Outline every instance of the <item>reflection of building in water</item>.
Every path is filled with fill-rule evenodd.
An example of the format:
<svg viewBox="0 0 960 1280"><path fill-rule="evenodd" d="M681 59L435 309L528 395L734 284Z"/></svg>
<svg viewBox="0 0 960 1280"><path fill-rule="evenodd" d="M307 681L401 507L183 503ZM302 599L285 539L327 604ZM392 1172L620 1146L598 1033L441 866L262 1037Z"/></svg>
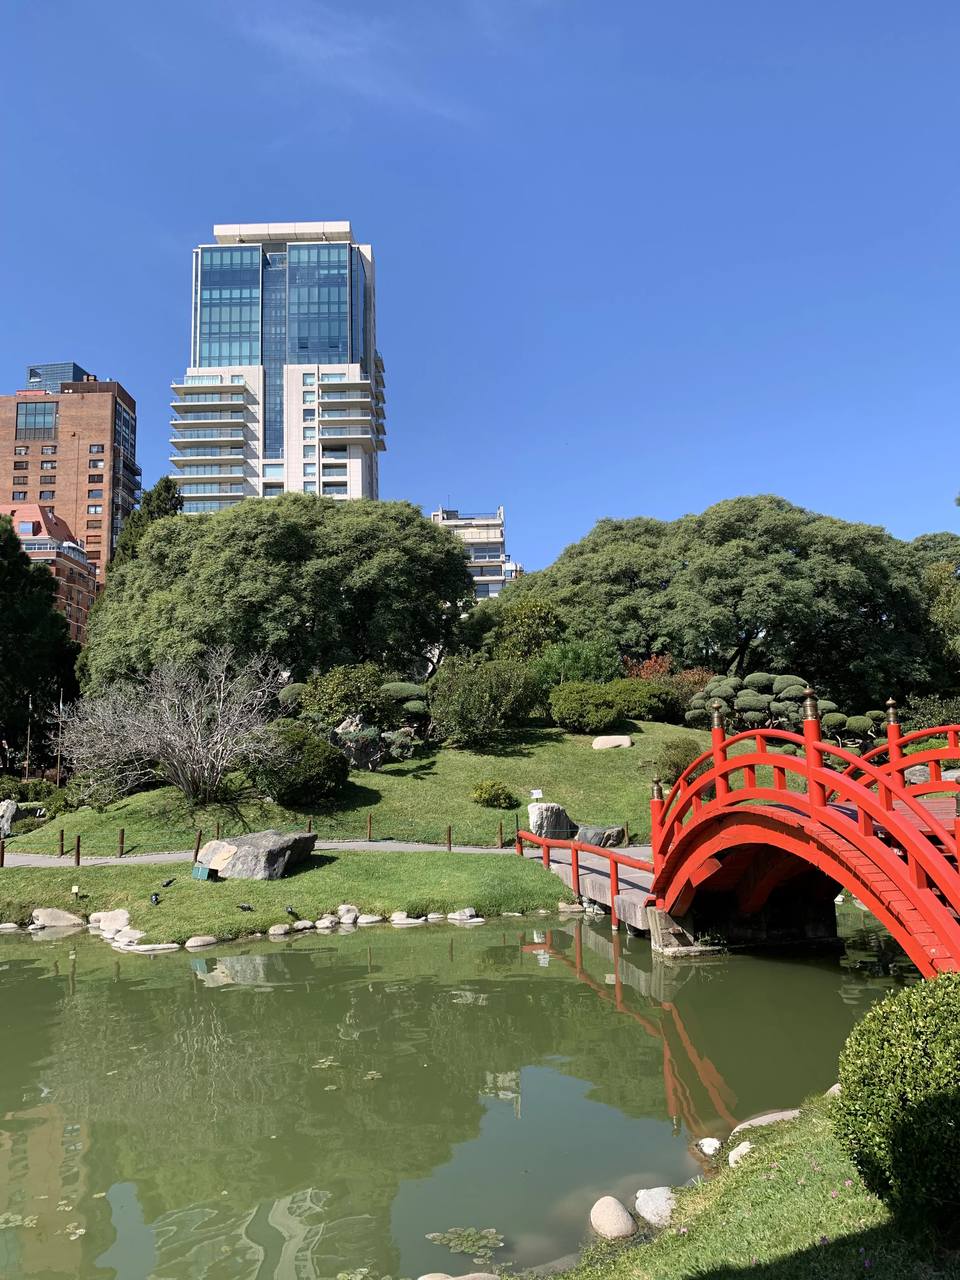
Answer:
<svg viewBox="0 0 960 1280"><path fill-rule="evenodd" d="M500 1100L513 1102L515 1114L519 1120L521 1113L521 1073L517 1069L503 1072L494 1072L486 1071L484 1083L479 1091L480 1096L494 1097Z"/></svg>
<svg viewBox="0 0 960 1280"><path fill-rule="evenodd" d="M54 1102L18 1112L15 1122L8 1118L0 1142L0 1202L5 1212L22 1219L37 1218L36 1224L0 1231L0 1275L71 1277L80 1274L82 1237L72 1238L67 1226L84 1225L83 1213L76 1206L88 1193L81 1157L87 1138L86 1127L75 1122Z"/></svg>

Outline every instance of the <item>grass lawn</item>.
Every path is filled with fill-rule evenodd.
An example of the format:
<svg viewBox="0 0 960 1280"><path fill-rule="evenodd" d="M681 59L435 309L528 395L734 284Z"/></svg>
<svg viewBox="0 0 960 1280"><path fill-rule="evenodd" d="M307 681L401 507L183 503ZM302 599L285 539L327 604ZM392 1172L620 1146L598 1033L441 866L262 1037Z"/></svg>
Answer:
<svg viewBox="0 0 960 1280"><path fill-rule="evenodd" d="M555 910L560 899L572 900L562 881L536 863L506 855L350 851L313 856L303 869L280 881L192 881L190 864L7 868L0 871L0 920L28 924L34 907L59 907L83 914L123 907L129 911L132 926L147 930L147 941L184 941L192 935L205 934L226 938L265 930L272 924L291 921L285 906L292 905L300 917L313 919L347 901L368 913L387 915L400 909L416 915L471 906L481 915L496 915L506 911ZM81 897L77 903L70 890L79 884ZM150 905L150 894L159 893L160 905ZM241 912L239 903L251 904L253 912ZM162 882L172 877L175 883L163 889Z"/></svg>
<svg viewBox="0 0 960 1280"><path fill-rule="evenodd" d="M567 734L557 729L530 730L486 753L445 748L376 773L354 773L346 791L331 808L313 813L314 829L325 839L366 839L368 813L372 815L374 839L443 843L449 823L455 844L495 845L500 819L508 842L514 829L514 812L483 808L469 798L474 784L487 777L506 784L521 801L520 820L524 826L530 789L542 789L545 799L559 802L579 821L609 825L629 822L631 834L646 842L649 834L649 797L654 762L665 739L694 732L679 726L647 723L635 727L633 748L594 752L589 736ZM124 828L126 852L138 853L192 848L198 826L209 839L220 820L223 834L275 827L282 829L302 828L308 816L258 801L191 809L173 788L163 788L124 799L101 813L88 809L66 814L34 832L8 840L9 849L56 854L58 831L63 827L68 850L79 833L82 854L115 854L120 826ZM709 735L696 733L706 747Z"/></svg>
<svg viewBox="0 0 960 1280"><path fill-rule="evenodd" d="M884 1280L930 1280L960 1277L960 1257L937 1250L929 1240L910 1238L901 1230L880 1201L866 1190L832 1133L827 1098L808 1102L798 1120L745 1134L757 1147L736 1168L681 1192L671 1227L651 1243L619 1250L602 1247L591 1249L576 1268L564 1274L564 1280L743 1280L836 1280L862 1275Z"/></svg>

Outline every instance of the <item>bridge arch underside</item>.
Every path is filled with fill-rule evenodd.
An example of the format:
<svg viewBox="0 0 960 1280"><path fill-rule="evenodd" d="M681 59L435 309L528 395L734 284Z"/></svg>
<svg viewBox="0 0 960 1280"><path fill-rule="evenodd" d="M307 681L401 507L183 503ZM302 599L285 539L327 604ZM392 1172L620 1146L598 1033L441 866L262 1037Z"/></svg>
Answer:
<svg viewBox="0 0 960 1280"><path fill-rule="evenodd" d="M696 936L719 936L733 946L838 946L834 899L842 887L858 898L895 939L925 977L937 971L917 934L917 905L890 902L878 885L870 852L857 848L847 837L792 811L745 806L730 808L687 823L652 888L658 905Z"/></svg>

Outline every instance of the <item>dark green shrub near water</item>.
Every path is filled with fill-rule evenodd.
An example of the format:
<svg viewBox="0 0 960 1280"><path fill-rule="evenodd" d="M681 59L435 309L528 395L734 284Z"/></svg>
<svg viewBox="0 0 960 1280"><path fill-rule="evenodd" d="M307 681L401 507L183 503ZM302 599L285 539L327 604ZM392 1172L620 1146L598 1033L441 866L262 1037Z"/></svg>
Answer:
<svg viewBox="0 0 960 1280"><path fill-rule="evenodd" d="M852 1032L841 1054L839 1074L841 1091L834 1107L834 1130L869 1187L907 1221L934 1229L954 1242L960 1239L960 1027L960 973L948 973L899 992L874 1006Z"/></svg>
<svg viewBox="0 0 960 1280"><path fill-rule="evenodd" d="M590 734L600 734L616 726L623 717L619 699L612 685L620 682L601 684L586 682L569 682L553 688L550 695L550 711L555 722L561 727L569 731Z"/></svg>
<svg viewBox="0 0 960 1280"><path fill-rule="evenodd" d="M331 798L343 788L349 775L349 764L344 754L300 721L279 720L270 725L270 732L277 742L276 756L258 768L256 778L260 787L282 806L303 807Z"/></svg>

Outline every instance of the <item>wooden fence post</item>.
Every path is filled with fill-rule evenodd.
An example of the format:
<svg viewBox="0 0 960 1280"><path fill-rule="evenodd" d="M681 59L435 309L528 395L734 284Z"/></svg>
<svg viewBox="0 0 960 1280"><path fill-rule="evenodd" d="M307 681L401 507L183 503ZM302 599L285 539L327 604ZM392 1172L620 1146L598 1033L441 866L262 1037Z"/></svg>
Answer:
<svg viewBox="0 0 960 1280"><path fill-rule="evenodd" d="M5 863L5 840L0 836L0 868L4 867Z"/></svg>
<svg viewBox="0 0 960 1280"><path fill-rule="evenodd" d="M312 816L308 818L307 827L307 833L310 834L313 832L313 820Z"/></svg>
<svg viewBox="0 0 960 1280"><path fill-rule="evenodd" d="M624 824L624 842L627 847L630 843L630 835L629 822L625 820Z"/></svg>
<svg viewBox="0 0 960 1280"><path fill-rule="evenodd" d="M367 819L367 841L372 842L372 827L373 823L372 816L372 812L368 812Z"/></svg>
<svg viewBox="0 0 960 1280"><path fill-rule="evenodd" d="M198 829L196 835L195 844L193 854L193 862L195 863L198 861L198 857L202 841L202 829Z"/></svg>
<svg viewBox="0 0 960 1280"><path fill-rule="evenodd" d="M64 830L60 828L58 838L58 857L64 857Z"/></svg>
<svg viewBox="0 0 960 1280"><path fill-rule="evenodd" d="M80 866L80 860L81 838L79 834L75 836L74 855L74 865L78 867Z"/></svg>
<svg viewBox="0 0 960 1280"><path fill-rule="evenodd" d="M124 856L125 836L125 829L121 827L119 830L118 843L118 858L122 858Z"/></svg>
<svg viewBox="0 0 960 1280"><path fill-rule="evenodd" d="M446 847L448 853L452 852L452 829L449 824L446 829Z"/></svg>
<svg viewBox="0 0 960 1280"><path fill-rule="evenodd" d="M503 849L504 845L503 822L501 818L498 825L498 848Z"/></svg>
<svg viewBox="0 0 960 1280"><path fill-rule="evenodd" d="M215 825L215 838L219 841L221 834L221 823L218 819Z"/></svg>

